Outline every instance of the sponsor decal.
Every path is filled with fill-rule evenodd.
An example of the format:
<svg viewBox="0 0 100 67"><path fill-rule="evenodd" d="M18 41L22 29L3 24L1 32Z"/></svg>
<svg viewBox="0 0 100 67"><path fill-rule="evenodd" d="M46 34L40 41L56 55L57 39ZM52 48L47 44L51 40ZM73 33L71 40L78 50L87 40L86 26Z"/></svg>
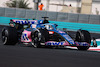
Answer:
<svg viewBox="0 0 100 67"><path fill-rule="evenodd" d="M66 42L47 42L46 45L62 45Z"/></svg>
<svg viewBox="0 0 100 67"><path fill-rule="evenodd" d="M29 23L32 24L33 23L34 25L35 21L30 21L20 20L16 20L15 24L16 23L25 24Z"/></svg>
<svg viewBox="0 0 100 67"><path fill-rule="evenodd" d="M27 33L23 33L21 37L21 40L24 41L29 41L29 39Z"/></svg>
<svg viewBox="0 0 100 67"><path fill-rule="evenodd" d="M36 28L36 24L32 24L32 28Z"/></svg>
<svg viewBox="0 0 100 67"><path fill-rule="evenodd" d="M54 31L49 31L49 34L54 34Z"/></svg>
<svg viewBox="0 0 100 67"><path fill-rule="evenodd" d="M44 22L42 20L36 21L38 20L27 20L29 21L25 20L12 20L16 23L25 24L29 24L27 23L32 24L39 24Z"/></svg>
<svg viewBox="0 0 100 67"><path fill-rule="evenodd" d="M86 42L75 42L79 44L79 46L91 46Z"/></svg>

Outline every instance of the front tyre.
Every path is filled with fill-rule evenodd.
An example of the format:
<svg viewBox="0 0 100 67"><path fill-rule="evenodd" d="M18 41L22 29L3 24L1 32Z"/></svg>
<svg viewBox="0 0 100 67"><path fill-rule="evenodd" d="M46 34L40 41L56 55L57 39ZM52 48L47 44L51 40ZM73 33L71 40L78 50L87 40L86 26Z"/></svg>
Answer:
<svg viewBox="0 0 100 67"><path fill-rule="evenodd" d="M41 46L40 43L41 37L41 33L37 31L36 30L33 34L33 31L31 35L32 39L32 44L34 48L39 48Z"/></svg>
<svg viewBox="0 0 100 67"><path fill-rule="evenodd" d="M78 30L76 34L76 38L75 41L80 42L86 42L90 44L91 44L91 36L89 32L85 30ZM78 48L77 46L78 50L88 50L89 48L89 46L78 46Z"/></svg>
<svg viewBox="0 0 100 67"><path fill-rule="evenodd" d="M49 39L49 33L47 29L40 29L31 33L32 41L32 45L36 48L42 47L41 46L44 42L44 46L46 41L47 42Z"/></svg>

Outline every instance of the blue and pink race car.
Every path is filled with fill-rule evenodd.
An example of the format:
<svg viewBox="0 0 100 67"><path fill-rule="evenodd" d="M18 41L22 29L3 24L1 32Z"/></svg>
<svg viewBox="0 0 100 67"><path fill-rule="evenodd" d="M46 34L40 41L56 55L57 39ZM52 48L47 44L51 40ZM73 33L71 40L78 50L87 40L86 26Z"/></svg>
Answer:
<svg viewBox="0 0 100 67"><path fill-rule="evenodd" d="M49 21L45 19L48 17L44 17L43 16L44 20L10 20L10 26L4 27L2 30L2 40L4 45L14 45L19 42L24 43L26 45L31 45L35 47L41 47L41 45L48 46L52 46L56 47L61 46L72 46L72 47L74 46L78 48L80 50L85 50L89 49L91 41L91 36L89 32L85 30L81 30L81 29L76 32L76 38L74 39L71 38L70 35L67 34L66 31L62 31L58 29L57 28L58 25L57 24L53 24L49 23ZM11 25L13 24L14 26Z"/></svg>

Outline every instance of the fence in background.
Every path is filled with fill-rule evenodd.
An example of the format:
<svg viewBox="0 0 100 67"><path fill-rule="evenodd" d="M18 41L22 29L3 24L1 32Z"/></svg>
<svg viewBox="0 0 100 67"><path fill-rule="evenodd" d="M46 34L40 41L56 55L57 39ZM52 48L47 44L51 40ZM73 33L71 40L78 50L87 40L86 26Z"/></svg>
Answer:
<svg viewBox="0 0 100 67"><path fill-rule="evenodd" d="M42 11L36 11L25 9L11 8L1 8L0 6L0 16L7 17L22 18L34 19L32 18L37 19L43 19L40 17L48 16L50 21L55 21L70 22L81 23L96 24L100 24L100 15L96 15L82 14L78 14L68 13L56 12Z"/></svg>

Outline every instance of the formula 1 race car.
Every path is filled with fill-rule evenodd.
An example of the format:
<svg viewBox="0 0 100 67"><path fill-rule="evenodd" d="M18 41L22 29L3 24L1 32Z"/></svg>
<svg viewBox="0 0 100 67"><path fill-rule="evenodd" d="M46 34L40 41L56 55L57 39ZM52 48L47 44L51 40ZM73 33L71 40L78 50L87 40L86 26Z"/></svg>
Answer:
<svg viewBox="0 0 100 67"><path fill-rule="evenodd" d="M49 21L45 19L49 17L44 17L43 16L44 20L9 20L11 21L9 22L14 24L14 28L13 26L11 27L12 26L4 27L2 30L2 40L4 45L14 45L18 42L20 41L21 42L26 44L31 45L35 47L41 47L41 45L50 46L74 46L78 48L78 50L85 50L89 49L91 42L91 36L89 32L85 30L81 30L81 29L76 32L76 36L75 39L73 39L70 37L71 36L67 34L66 31L62 31L58 29L57 28L58 25L57 24L53 24L49 23Z"/></svg>

